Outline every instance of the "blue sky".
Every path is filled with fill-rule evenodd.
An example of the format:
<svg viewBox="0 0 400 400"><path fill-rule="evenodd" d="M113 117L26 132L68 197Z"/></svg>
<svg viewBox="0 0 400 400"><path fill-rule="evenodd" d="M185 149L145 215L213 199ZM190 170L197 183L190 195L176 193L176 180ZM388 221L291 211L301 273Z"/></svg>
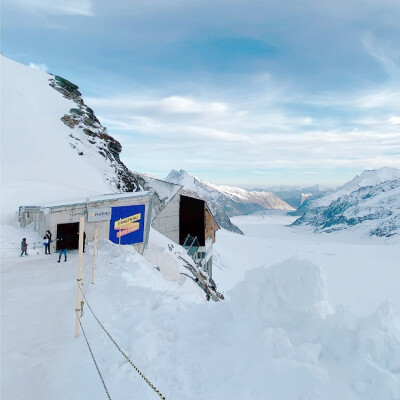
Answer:
<svg viewBox="0 0 400 400"><path fill-rule="evenodd" d="M277 184L298 185L318 183L332 185L343 183L365 170L387 166L400 167L400 4L397 0L278 1L238 0L167 1L89 0L2 0L2 50L4 55L22 63L63 76L79 85L87 104L91 106L112 135L123 144L122 160L133 170L165 177L171 169L183 169L213 183L233 184L249 187Z"/></svg>

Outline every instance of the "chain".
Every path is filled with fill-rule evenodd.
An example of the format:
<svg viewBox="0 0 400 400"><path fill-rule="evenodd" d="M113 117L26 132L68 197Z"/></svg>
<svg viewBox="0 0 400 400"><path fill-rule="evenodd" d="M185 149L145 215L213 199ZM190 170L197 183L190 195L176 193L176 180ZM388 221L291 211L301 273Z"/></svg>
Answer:
<svg viewBox="0 0 400 400"><path fill-rule="evenodd" d="M162 394L150 381L139 369L129 358L126 354L119 346L100 321L95 314L92 309L85 295L82 290L83 289L80 289L83 296L86 302L86 304L94 317L103 330L114 344L120 352L129 363L136 371L148 385L152 388L154 392L156 392L161 399L166 400L166 399Z"/></svg>
<svg viewBox="0 0 400 400"><path fill-rule="evenodd" d="M84 316L83 315L83 307L84 303L82 300L80 303L80 308L74 310L77 312L81 311L80 312L81 314L80 317ZM78 288L81 290L82 293L81 285L82 283L82 279L77 279Z"/></svg>
<svg viewBox="0 0 400 400"><path fill-rule="evenodd" d="M80 326L89 350L96 368L101 380L106 393L109 400L112 400L109 393L104 380L100 371L97 363L91 348L86 335L80 319L78 315L78 317ZM82 305L83 301L82 303L81 301L81 307Z"/></svg>

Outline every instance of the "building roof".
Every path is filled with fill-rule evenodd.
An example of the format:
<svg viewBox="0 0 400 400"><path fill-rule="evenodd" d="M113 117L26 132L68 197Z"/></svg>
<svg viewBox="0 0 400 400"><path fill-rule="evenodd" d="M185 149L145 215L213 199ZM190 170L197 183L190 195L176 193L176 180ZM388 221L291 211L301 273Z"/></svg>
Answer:
<svg viewBox="0 0 400 400"><path fill-rule="evenodd" d="M123 199L130 198L146 197L153 193L150 191L141 191L137 192L113 193L105 194L69 199L51 202L45 204L39 205L21 206L27 208L53 208L78 205L95 203L105 201Z"/></svg>

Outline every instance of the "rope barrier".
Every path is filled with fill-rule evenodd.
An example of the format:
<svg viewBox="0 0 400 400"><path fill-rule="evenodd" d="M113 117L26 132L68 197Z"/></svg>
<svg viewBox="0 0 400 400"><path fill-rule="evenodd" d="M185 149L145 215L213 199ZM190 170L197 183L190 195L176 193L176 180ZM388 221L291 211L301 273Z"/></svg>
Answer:
<svg viewBox="0 0 400 400"><path fill-rule="evenodd" d="M90 267L87 272L85 277L84 277L82 281L82 285L83 285L88 277L90 277L90 273L92 270L92 268ZM86 282L85 294L86 294L90 285L91 279L88 279L87 284Z"/></svg>
<svg viewBox="0 0 400 400"><path fill-rule="evenodd" d="M153 390L162 400L166 400L166 399L162 394L150 381L139 369L129 358L126 354L119 346L117 343L103 325L95 314L90 305L87 299L80 286L82 285L78 285L83 296L86 302L86 304L94 317L100 326L109 338L114 344L123 356L142 378Z"/></svg>
<svg viewBox="0 0 400 400"><path fill-rule="evenodd" d="M88 340L79 316L78 314L79 323L87 345L94 363L98 373L103 385L105 391L109 400L112 400L104 380L99 368L97 362L95 358Z"/></svg>

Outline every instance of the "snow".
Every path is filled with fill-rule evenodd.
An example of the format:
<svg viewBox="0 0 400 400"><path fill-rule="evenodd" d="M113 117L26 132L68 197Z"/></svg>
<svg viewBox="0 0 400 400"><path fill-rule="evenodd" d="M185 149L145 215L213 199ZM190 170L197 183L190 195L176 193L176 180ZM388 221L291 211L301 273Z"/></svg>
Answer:
<svg viewBox="0 0 400 400"><path fill-rule="evenodd" d="M214 268L214 277L225 290L229 290L244 278L246 271L262 266L273 266L293 257L307 260L320 267L327 278L328 300L332 305L341 304L360 315L366 315L376 309L383 301L390 300L396 311L400 314L400 295L396 278L400 273L398 261L400 257L399 239L387 239L361 236L365 230L341 231L329 233L314 234L312 230L304 227L291 227L290 224L297 218L278 211L270 211L266 214L234 217L233 222L239 226L246 235L242 238L226 232L219 233L215 247L217 253ZM229 249L222 257L218 250L219 246ZM245 246L246 252L242 251Z"/></svg>
<svg viewBox="0 0 400 400"><path fill-rule="evenodd" d="M216 259L214 270L215 278L227 299L219 303L207 302L198 287L183 275L176 258L184 250L175 244L172 252L168 247L173 243L156 231L151 231L149 247L144 257L129 248L101 240L94 285L90 284L93 245L89 245L84 255L83 290L91 307L118 344L167 399L236 399L287 398L320 399L398 399L400 394L400 293L396 290L400 273L396 264L399 254L398 246L378 241L348 241L347 235L315 235L303 229L287 227L292 218L278 212L267 214L238 217L234 220L248 235L243 236L219 230L215 247ZM32 251L29 245L28 257L19 258L18 241L24 235L33 244L36 233L30 229L4 226L1 244L9 250L2 252L3 356L2 398L32 398L83 399L105 397L104 392L82 335L74 340L74 317L77 264L77 252L70 252L66 263L56 264L57 255L45 256L42 248ZM156 399L156 395L125 360L99 326L85 304L82 323L112 398Z"/></svg>
<svg viewBox="0 0 400 400"><path fill-rule="evenodd" d="M118 344L167 399L198 400L244 399L383 400L400 399L400 293L398 289L400 248L398 239L364 238L355 231L316 235L306 228L289 226L295 218L278 211L261 213L232 219L244 232L245 236L219 229L214 249L214 278L226 300L216 303L206 301L203 291L185 274L183 248L151 229L148 248L142 256L129 246L118 246L104 239L100 240L94 284L90 284L93 244L88 244L83 259L82 289L86 297L81 321L112 399L157 399L157 395L123 357L91 314L88 304ZM74 339L78 253L69 251L67 262L57 263L58 255L45 255L41 238L31 227L19 228L13 218L21 204L40 204L109 191L104 179L104 164L96 168L91 157L79 157L68 145L69 128L58 121L71 104L47 85L48 76L1 57L2 69L2 112L2 220L0 240L1 248L1 368L2 374L1 399L100 399L106 396L82 334ZM29 256L20 257L20 240L27 237Z"/></svg>
<svg viewBox="0 0 400 400"><path fill-rule="evenodd" d="M166 202L173 198L181 188L181 186L162 180L152 177L149 175L144 175L143 173L143 177L146 179L146 183L157 192L160 198L160 200L162 200Z"/></svg>
<svg viewBox="0 0 400 400"><path fill-rule="evenodd" d="M342 186L339 187L332 192L322 197L312 201L313 206L318 207L327 206L341 197L348 195L353 192L360 188L368 186L374 186L384 182L394 180L400 178L400 169L394 168L385 167L375 170L370 170L364 171L359 177L358 175L353 179Z"/></svg>
<svg viewBox="0 0 400 400"><path fill-rule="evenodd" d="M66 198L94 195L111 191L99 169L104 167L104 160L98 159L97 163L89 163L86 157L81 157L69 145L68 138L72 130L59 120L75 103L65 98L48 85L51 76L15 62L0 55L1 83L1 152L2 186L3 193L7 193L7 201L2 201L1 216L3 223L11 223L19 205L36 204L45 201L58 201Z"/></svg>
<svg viewBox="0 0 400 400"><path fill-rule="evenodd" d="M358 236L365 236L394 237L400 233L400 177L398 179L380 182L373 186L367 186L355 189L343 195L343 189L333 194L339 198L327 206L323 207L317 205L325 202L329 204L331 195L327 195L320 200L312 201L309 203L304 214L295 223L295 225L307 225L312 226L315 232L331 232L339 230L346 230L356 232Z"/></svg>
<svg viewBox="0 0 400 400"><path fill-rule="evenodd" d="M42 208L51 207L58 207L88 203L95 203L100 201L111 200L116 200L125 198L138 197L147 195L150 193L147 191L143 191L139 192L119 193L111 193L93 196L73 198L60 201L47 202L44 204L36 205L39 207L44 207Z"/></svg>
<svg viewBox="0 0 400 400"><path fill-rule="evenodd" d="M201 197L209 201L213 201L226 206L227 199L236 202L245 204L250 203L258 204L263 207L269 209L275 209L294 210L294 208L270 192L260 191L251 191L240 188L213 184L202 180L189 174L183 170L178 171L172 170L166 179L177 184L181 185L187 190L196 193Z"/></svg>
<svg viewBox="0 0 400 400"><path fill-rule="evenodd" d="M338 189L356 188L368 186L374 186L386 181L394 180L400 178L400 169L387 167L385 167L375 170L365 170L362 174L358 176L358 175L349 182L344 185Z"/></svg>

